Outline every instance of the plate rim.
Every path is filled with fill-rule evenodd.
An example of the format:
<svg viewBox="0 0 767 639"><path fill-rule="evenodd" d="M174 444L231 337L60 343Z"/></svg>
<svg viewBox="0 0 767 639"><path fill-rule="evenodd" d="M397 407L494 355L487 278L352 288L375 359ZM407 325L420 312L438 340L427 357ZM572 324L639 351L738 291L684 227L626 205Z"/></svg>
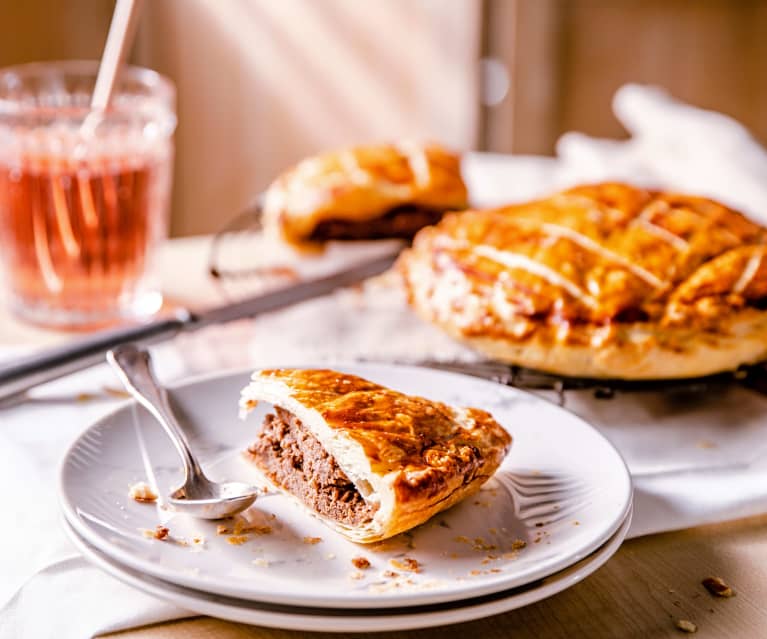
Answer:
<svg viewBox="0 0 767 639"><path fill-rule="evenodd" d="M416 373L426 372L438 376L461 379L499 387L503 392L524 397L533 402L544 402L555 410L564 412L568 419L575 420L597 437L618 460L626 486L626 495L618 516L603 531L577 552L544 568L529 571L528 575L499 585L498 580L490 580L472 590L470 597L482 596L542 579L577 562L604 544L619 529L632 506L633 484L627 465L622 455L606 436L580 416L567 410L548 398L476 376L411 364L373 361L339 361L330 362L283 364L282 368L371 368L406 369ZM65 483L65 472L71 453L92 429L110 421L118 414L138 404L130 397L116 406L112 410L89 423L70 444L60 462L58 476L58 500L66 519L81 536L101 551L130 567L146 572L160 579L193 589L198 589L202 582L185 573L160 570L157 566L109 543L107 538L89 527L78 515L78 507L67 498ZM213 580L204 582L206 591L224 596L277 603L287 600L324 608L364 608L370 605L370 599L376 599L376 608L393 608L410 605L423 605L465 599L467 595L460 590L440 594L427 591L378 594L374 597L341 599L320 594L310 596L303 592L299 597L289 591L276 591L272 588L265 592L249 593ZM242 376L244 382L256 369L239 367L186 377L166 385L169 390L174 391L227 378Z"/></svg>
<svg viewBox="0 0 767 639"><path fill-rule="evenodd" d="M624 543L632 522L633 503L618 530L603 544L587 556L567 567L540 580L491 595L489 601L476 602L484 597L469 599L467 606L459 600L436 605L441 609L411 611L406 607L399 608L349 609L350 614L341 614L343 609L328 608L324 609L282 605L280 611L264 610L269 603L218 595L177 584L149 575L141 575L139 571L123 565L82 538L63 516L61 522L67 536L86 561L128 586L199 614L204 614L233 621L295 631L348 632L404 631L462 623L504 613L533 604L564 591L589 577L608 562ZM359 621L385 621L386 627L360 626ZM205 600L205 607L197 608L188 603ZM176 597L183 597L181 605L163 586L171 588ZM226 613L240 610L245 612L241 615L230 616ZM318 622L336 624L329 627L317 627ZM449 617L461 612L465 614L459 619ZM365 612L377 613L366 617Z"/></svg>

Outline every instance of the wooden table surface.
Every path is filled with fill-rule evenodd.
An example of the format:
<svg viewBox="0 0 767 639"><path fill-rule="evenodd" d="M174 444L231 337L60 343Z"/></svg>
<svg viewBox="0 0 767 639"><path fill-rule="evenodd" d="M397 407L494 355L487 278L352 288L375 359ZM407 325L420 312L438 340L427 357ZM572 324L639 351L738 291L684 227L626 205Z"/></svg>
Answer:
<svg viewBox="0 0 767 639"><path fill-rule="evenodd" d="M536 604L498 616L445 628L378 634L383 639L484 637L547 638L567 637L640 639L685 636L675 625L681 618L697 625L697 637L750 639L767 637L767 520L766 516L630 540L597 572L572 588ZM295 637L329 637L342 635L286 631L238 624L205 617L200 617L108 635L122 639L287 639ZM214 301L214 291L202 282L206 242L203 238L169 242L160 262L164 289L173 300L185 303ZM0 312L0 344L22 344L44 346L70 339L68 335L22 325ZM701 584L701 579L718 575L735 589L736 597L718 598L708 593ZM179 271L188 275L184 278L177 277Z"/></svg>

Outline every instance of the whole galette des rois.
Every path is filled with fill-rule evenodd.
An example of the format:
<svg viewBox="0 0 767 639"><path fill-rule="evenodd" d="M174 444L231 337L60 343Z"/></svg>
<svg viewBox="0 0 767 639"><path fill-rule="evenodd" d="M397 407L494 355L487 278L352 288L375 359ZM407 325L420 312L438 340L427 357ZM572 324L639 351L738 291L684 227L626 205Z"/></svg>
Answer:
<svg viewBox="0 0 767 639"><path fill-rule="evenodd" d="M494 359L564 375L603 378L644 379L698 377L767 359L767 230L726 206L705 198L643 189L616 182L577 187L541 200L492 210L467 211L446 216L438 225L421 230L399 261L411 304L419 315Z"/></svg>

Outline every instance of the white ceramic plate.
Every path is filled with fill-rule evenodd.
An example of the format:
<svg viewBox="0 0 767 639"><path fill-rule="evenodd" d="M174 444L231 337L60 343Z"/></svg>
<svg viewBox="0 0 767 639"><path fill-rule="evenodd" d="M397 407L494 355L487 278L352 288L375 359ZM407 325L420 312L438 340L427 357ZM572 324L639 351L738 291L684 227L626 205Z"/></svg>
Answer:
<svg viewBox="0 0 767 639"><path fill-rule="evenodd" d="M138 504L128 497L128 486L139 480L151 481L164 494L181 480L176 453L157 424L133 402L94 424L72 445L63 462L60 490L65 516L75 530L92 545L127 567L183 586L228 596L297 606L359 608L425 605L486 595L529 583L572 565L603 545L620 527L631 504L631 482L621 456L598 432L574 415L532 395L472 377L415 367L370 363L335 367L402 391L457 405L476 406L489 410L514 436L513 448L498 473L474 496L415 530L372 547L349 543L279 494L264 496L246 513L253 525L271 528L270 534L250 534L242 545L233 545L231 535L216 535L216 523L173 514L161 505ZM237 418L237 400L249 374L231 373L179 385L171 394L193 445L213 479L259 480L240 452L251 442L268 407L260 406L245 424ZM170 528L170 541L149 540L143 532L160 524ZM362 555L372 563L368 570L358 571L350 561ZM406 571L404 558L416 559L420 567L418 574ZM204 537L204 544L193 544L193 537Z"/></svg>
<svg viewBox="0 0 767 639"><path fill-rule="evenodd" d="M562 571L528 585L467 601L418 607L373 609L352 609L344 612L337 609L294 607L262 603L216 595L187 588L148 576L118 563L85 541L65 522L70 538L87 559L124 583L193 612L249 624L300 631L357 632L394 631L440 626L468 621L503 613L542 600L576 584L597 570L617 551L628 531L631 521L631 510L616 533L602 546L587 557Z"/></svg>

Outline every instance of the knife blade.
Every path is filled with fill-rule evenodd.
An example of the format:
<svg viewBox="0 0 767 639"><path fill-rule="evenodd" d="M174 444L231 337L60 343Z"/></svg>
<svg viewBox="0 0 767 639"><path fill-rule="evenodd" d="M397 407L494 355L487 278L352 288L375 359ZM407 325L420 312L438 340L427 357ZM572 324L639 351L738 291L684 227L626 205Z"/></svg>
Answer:
<svg viewBox="0 0 767 639"><path fill-rule="evenodd" d="M173 316L137 326L99 332L87 338L0 366L0 403L22 395L32 388L102 362L108 350L126 342L135 342L143 346L169 339L182 332L194 331L212 325L255 316L329 294L334 291L360 282L388 270L396 260L401 247L397 247L382 255L328 276L310 280L197 313L186 309L179 309Z"/></svg>

